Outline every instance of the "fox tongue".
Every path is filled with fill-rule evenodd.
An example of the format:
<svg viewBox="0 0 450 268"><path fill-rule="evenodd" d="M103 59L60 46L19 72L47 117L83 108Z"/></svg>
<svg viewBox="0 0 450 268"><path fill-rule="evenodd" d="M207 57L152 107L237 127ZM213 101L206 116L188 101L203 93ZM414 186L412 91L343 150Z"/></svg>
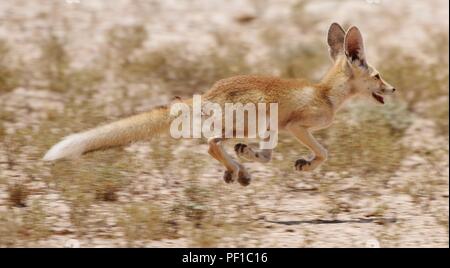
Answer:
<svg viewBox="0 0 450 268"><path fill-rule="evenodd" d="M384 104L384 100L383 96L379 95L375 93L372 93L372 96L379 102L383 104Z"/></svg>

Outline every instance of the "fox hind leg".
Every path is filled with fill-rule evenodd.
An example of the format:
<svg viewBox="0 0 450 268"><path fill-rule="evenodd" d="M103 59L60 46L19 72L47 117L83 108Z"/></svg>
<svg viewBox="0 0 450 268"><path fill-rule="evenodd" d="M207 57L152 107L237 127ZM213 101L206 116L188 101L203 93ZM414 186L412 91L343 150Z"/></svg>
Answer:
<svg viewBox="0 0 450 268"><path fill-rule="evenodd" d="M224 150L223 145L223 138L211 138L208 140L209 148L208 153L222 164L227 169L224 174L224 180L226 183L230 183L236 180L242 185L245 186L250 185L251 177L243 165L239 163L232 159L230 155Z"/></svg>

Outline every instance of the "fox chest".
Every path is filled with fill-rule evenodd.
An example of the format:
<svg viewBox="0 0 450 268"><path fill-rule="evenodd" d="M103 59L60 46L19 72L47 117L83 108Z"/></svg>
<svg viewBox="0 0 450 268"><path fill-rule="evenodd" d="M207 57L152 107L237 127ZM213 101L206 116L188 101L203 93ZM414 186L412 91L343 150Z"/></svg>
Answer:
<svg viewBox="0 0 450 268"><path fill-rule="evenodd" d="M311 106L306 109L299 109L287 114L288 116L283 121L286 123L283 125L292 124L297 124L313 130L317 130L329 127L334 119L334 113L327 107L315 106Z"/></svg>

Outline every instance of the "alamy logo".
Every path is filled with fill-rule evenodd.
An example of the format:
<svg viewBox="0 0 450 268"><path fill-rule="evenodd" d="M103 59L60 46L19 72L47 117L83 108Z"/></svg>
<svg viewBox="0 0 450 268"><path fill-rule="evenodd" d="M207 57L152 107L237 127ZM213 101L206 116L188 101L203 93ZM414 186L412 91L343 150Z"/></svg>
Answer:
<svg viewBox="0 0 450 268"><path fill-rule="evenodd" d="M258 138L262 140L260 144L260 149L272 149L276 147L278 139L278 103L228 103L222 104L207 101L203 103L200 95L193 95L192 106L185 103L175 103L171 105L170 111L170 115L174 118L170 127L170 135L174 138L214 138L218 137L233 138L248 138L253 139Z"/></svg>

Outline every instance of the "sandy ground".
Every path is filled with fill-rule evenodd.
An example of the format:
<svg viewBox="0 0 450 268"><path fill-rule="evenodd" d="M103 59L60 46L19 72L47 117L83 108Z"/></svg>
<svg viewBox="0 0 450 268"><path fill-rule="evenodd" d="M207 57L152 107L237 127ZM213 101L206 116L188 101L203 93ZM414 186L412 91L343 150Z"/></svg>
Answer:
<svg viewBox="0 0 450 268"><path fill-rule="evenodd" d="M129 246L152 247L218 246L265 247L448 247L449 180L448 133L443 135L436 122L413 110L403 135L394 141L396 145L406 148L402 158L388 171L365 170L366 163L355 158L345 166L333 167L331 163L312 173L295 173L290 166L306 151L290 137L281 136L281 145L271 164L246 163L254 178L250 186L228 185L222 181L222 167L208 156L206 143L199 141L171 141L164 138L148 142L140 142L119 150L96 153L79 160L54 164L43 163L40 159L48 146L66 134L94 126L100 121L114 119L166 103L173 94L163 85L145 85L141 83L120 84L110 75L90 94L85 91L75 99L65 92L56 92L43 87L39 77L34 76L34 65L24 67L29 78L26 84L0 94L0 106L3 131L0 137L0 246L63 247L120 247ZM71 68L82 69L95 63L107 43L105 32L119 25L143 25L148 34L141 50L153 50L179 42L193 55L205 53L218 45L214 32L224 32L243 41L250 48L246 60L255 65L270 65L270 46L261 43L259 36L269 26L279 30L293 42L312 42L318 38L324 41L324 33L331 21L357 25L365 32L368 58L378 65L384 64L376 56L389 48L401 46L404 53L418 50L418 46L426 41L429 29L448 31L448 1L312 1L302 6L297 18L292 7L296 1L227 1L195 0L185 4L175 0L161 1L98 0L94 1L17 1L0 2L0 39L7 40L13 54L20 55L20 62L36 62L42 53L36 45L50 30L64 36L67 50L71 57ZM95 187L103 177L122 178L127 182L117 191L114 201L103 200L85 201L83 192ZM50 120L64 117L70 107L86 98L91 99L97 110L92 122L89 114L61 127ZM24 185L29 193L22 206L11 206L11 184ZM345 158L345 152L330 151L330 157ZM426 62L430 60L426 53L417 51L416 56ZM254 22L238 23L244 17L255 17ZM118 90L122 85L129 92L124 97ZM132 206L143 208L139 213L132 212ZM113 175L104 170L114 165ZM348 111L362 104L356 101ZM448 94L441 97L448 105ZM311 76L323 73L321 68ZM345 143L358 143L350 138Z"/></svg>

